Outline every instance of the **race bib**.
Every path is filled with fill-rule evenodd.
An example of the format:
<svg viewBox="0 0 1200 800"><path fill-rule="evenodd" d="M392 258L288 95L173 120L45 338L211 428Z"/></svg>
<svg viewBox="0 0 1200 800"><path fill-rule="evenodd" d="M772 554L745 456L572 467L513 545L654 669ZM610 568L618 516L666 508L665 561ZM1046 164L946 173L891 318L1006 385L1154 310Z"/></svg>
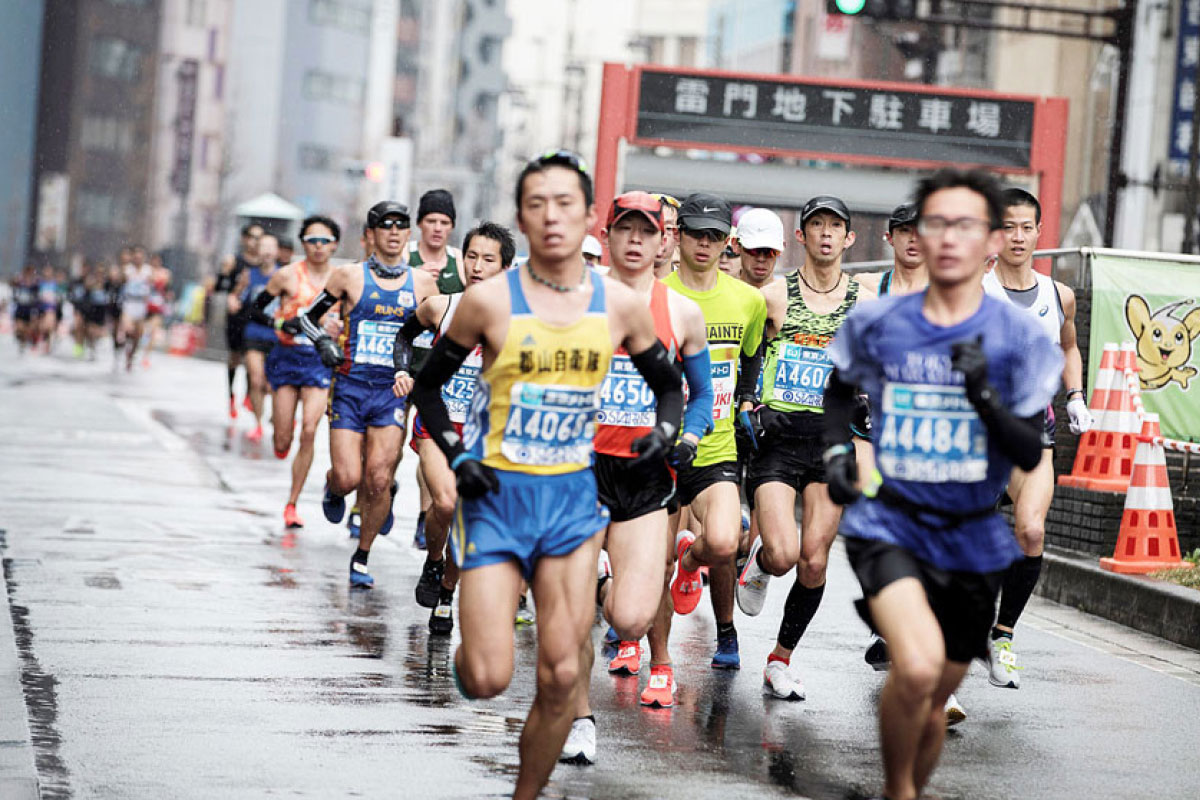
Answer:
<svg viewBox="0 0 1200 800"><path fill-rule="evenodd" d="M974 483L986 480L988 465L987 438L983 425L961 386L889 383L884 387L883 402L884 424L877 440L877 462L884 475L892 478L925 483Z"/></svg>
<svg viewBox="0 0 1200 800"><path fill-rule="evenodd" d="M392 321L360 320L357 329L357 340L353 360L354 364L364 364L392 368L395 336L401 327L401 323Z"/></svg>
<svg viewBox="0 0 1200 800"><path fill-rule="evenodd" d="M616 354L611 359L609 371L602 386L600 396L600 407L596 419L601 424L623 427L650 427L654 425L656 416L656 400L652 391L626 354Z"/></svg>
<svg viewBox="0 0 1200 800"><path fill-rule="evenodd" d="M711 361L711 379L714 396L713 417L715 421L731 418L736 384L736 364L732 361L715 361Z"/></svg>
<svg viewBox="0 0 1200 800"><path fill-rule="evenodd" d="M782 343L779 348L774 381L774 397L780 401L819 409L822 405L825 388L833 369L833 365L825 349L798 345L793 343Z"/></svg>
<svg viewBox="0 0 1200 800"><path fill-rule="evenodd" d="M482 364L482 348L477 346L459 369L442 388L442 396L452 422L462 424L466 422Z"/></svg>
<svg viewBox="0 0 1200 800"><path fill-rule="evenodd" d="M512 463L533 466L555 466L567 464L589 464L592 457L596 392L592 389L542 385L517 382L512 386L509 411L501 444L501 454Z"/></svg>

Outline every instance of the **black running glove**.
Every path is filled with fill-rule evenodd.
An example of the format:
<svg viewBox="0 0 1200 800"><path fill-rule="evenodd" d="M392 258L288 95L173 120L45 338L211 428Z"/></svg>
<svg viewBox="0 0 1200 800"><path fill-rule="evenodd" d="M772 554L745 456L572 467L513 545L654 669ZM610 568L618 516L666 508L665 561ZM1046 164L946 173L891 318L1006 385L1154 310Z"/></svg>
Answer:
<svg viewBox="0 0 1200 800"><path fill-rule="evenodd" d="M454 460L452 467L455 474L458 494L463 499L476 499L490 492L497 492L500 487L499 480L494 470L473 456L464 453Z"/></svg>
<svg viewBox="0 0 1200 800"><path fill-rule="evenodd" d="M698 448L697 444L686 438L682 438L677 441L675 445L671 450L667 458L668 463L673 467L677 468L690 466L696 457Z"/></svg>
<svg viewBox="0 0 1200 800"><path fill-rule="evenodd" d="M848 505L856 501L862 492L856 487L857 477L857 466L853 444L838 444L827 449L823 456L826 480L831 501L840 505Z"/></svg>
<svg viewBox="0 0 1200 800"><path fill-rule="evenodd" d="M648 433L632 442L631 448L634 453L638 454L631 466L635 468L663 461L672 450L672 438L666 430L664 425L656 425Z"/></svg>
<svg viewBox="0 0 1200 800"><path fill-rule="evenodd" d="M1042 456L1041 438L1043 423L1043 412L1026 419L1016 417L1002 402L998 392L987 380L987 362L981 346L981 336L972 341L954 343L951 347L951 363L953 368L963 374L966 394L988 432L990 442L1019 468L1028 471L1036 467Z"/></svg>
<svg viewBox="0 0 1200 800"><path fill-rule="evenodd" d="M767 434L762 419L763 406L756 406L755 408L738 412L737 420L740 427L753 450L758 451L761 443Z"/></svg>
<svg viewBox="0 0 1200 800"><path fill-rule="evenodd" d="M989 403L995 392L987 380L987 360L981 345L981 337L977 337L973 340L958 342L951 345L951 365L953 369L962 373L964 377L964 384L967 397L978 412L982 406Z"/></svg>

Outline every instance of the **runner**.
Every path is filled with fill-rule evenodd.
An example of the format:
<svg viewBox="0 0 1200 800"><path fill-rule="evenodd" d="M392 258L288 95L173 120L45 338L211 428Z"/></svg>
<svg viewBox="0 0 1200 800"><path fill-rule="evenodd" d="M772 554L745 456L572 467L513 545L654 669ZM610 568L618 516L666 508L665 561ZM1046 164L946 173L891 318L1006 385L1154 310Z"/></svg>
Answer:
<svg viewBox="0 0 1200 800"><path fill-rule="evenodd" d="M679 210L681 267L664 280L667 286L699 304L705 318L714 396L714 431L701 441L694 461L677 472L678 499L702 528L698 534L681 529L676 538L677 573L670 587L670 603L665 596L650 634L652 665L671 663L667 648L672 613L689 614L697 607L703 591L699 568L708 565L712 604L717 625L717 648L711 664L714 669L737 669L741 667L733 616L735 572L734 561L742 530L733 416L738 409L751 409L761 361L758 355L767 310L761 292L717 270L717 261L731 228L731 208L724 199L710 194L694 193L684 200Z"/></svg>
<svg viewBox="0 0 1200 800"><path fill-rule="evenodd" d="M81 266L79 274L68 281L67 298L72 308L72 315L70 328L72 338L74 342L74 354L77 359L83 359L85 352L86 326L85 313L88 298L86 285L92 269L91 265L85 261Z"/></svg>
<svg viewBox="0 0 1200 800"><path fill-rule="evenodd" d="M598 268L602 270L602 274L607 274L604 270L608 269L601 263L603 256L603 251L601 243L596 237L589 234L585 238L581 249L584 262L587 266L594 269Z"/></svg>
<svg viewBox="0 0 1200 800"><path fill-rule="evenodd" d="M649 631L670 578L672 563L668 514L676 513L674 476L666 463L659 461L637 467L633 442L650 433L656 417L653 394L623 351L616 351L601 391L595 442L595 471L600 502L609 509L610 518L600 562L597 603L620 639L617 655L609 664L609 673L636 676L640 669L640 639ZM650 308L657 336L676 366L688 376L689 396L681 437L667 460L675 467L691 462L701 438L713 427L711 371L703 314L698 306L653 277L653 261L660 248L664 224L661 202L648 193L635 191L618 196L611 205L604 234L610 253L613 278L634 290ZM596 727L589 703L589 686L594 654L590 637L586 642L572 726L559 760L581 765L596 762ZM673 671L669 663L653 667L649 687L662 693L664 705L672 705Z"/></svg>
<svg viewBox="0 0 1200 800"><path fill-rule="evenodd" d="M375 582L368 569L369 552L377 534L389 532L393 521L391 502L395 492L394 473L402 454L406 419L406 400L394 396L393 344L396 332L424 298L437 293L433 276L406 265L406 243L411 230L408 207L395 201L381 201L368 211L368 224L372 229L375 252L366 262L337 266L331 273L324 288L301 318L305 333L315 344L323 364L336 368L329 402L331 469L326 478L322 512L331 523L339 523L345 515L345 495L356 490L362 511L360 537L349 567L350 585L370 588ZM322 317L339 301L344 329L340 349L320 325Z"/></svg>
<svg viewBox="0 0 1200 800"><path fill-rule="evenodd" d="M739 277L744 282L761 290L775 280L775 265L784 248L784 227L781 219L773 211L763 208L752 208L744 213L739 221L736 234L741 264Z"/></svg>
<svg viewBox="0 0 1200 800"><path fill-rule="evenodd" d="M255 424L247 439L255 444L263 438L262 420L265 408L265 401L269 390L266 373L266 359L279 341L271 316L266 316L266 322L258 322L251 318L250 309L278 269L278 238L272 233L263 233L258 240L258 255L260 262L255 268L243 270L235 289L246 320L243 329L244 361L249 387L250 404Z"/></svg>
<svg viewBox="0 0 1200 800"><path fill-rule="evenodd" d="M662 202L664 227L662 244L654 260L654 275L656 279L662 280L676 268L672 261L676 258L679 241L678 210L680 205L679 200L670 195L661 193L653 193L654 197Z"/></svg>
<svg viewBox="0 0 1200 800"><path fill-rule="evenodd" d="M340 227L329 217L314 215L301 222L299 235L306 258L276 270L250 305L250 325L271 326L277 333L277 341L266 360L265 369L272 393L273 446L276 457L282 460L287 457L294 439L296 408L301 407L300 445L292 464L292 478L289 496L283 512L285 527L302 528L304 523L296 508L313 460L316 432L327 403L332 370L323 365L312 344L303 334L298 316L321 292L332 270L330 260L340 241ZM335 320L331 313L320 324L328 333ZM267 311L275 302L279 305L273 319Z"/></svg>
<svg viewBox="0 0 1200 800"><path fill-rule="evenodd" d="M1087 432L1095 422L1086 405L1081 357L1076 338L1075 317L1076 299L1071 287L1033 270L1033 259L1041 229L1041 209L1037 198L1022 189L1010 188L1004 192L1003 241L995 268L982 277L984 292L1013 304L1033 316L1041 329L1061 348L1065 361L1061 379L1066 389L1069 428L1074 435ZM989 657L989 681L997 687L1017 689L1020 684L1020 672L1013 647L1013 630L1037 583L1042 566L1046 516L1054 494L1053 454L1055 427L1053 408L1047 407L1042 459L1030 473L1014 468L1006 492L1014 504L1014 528L1023 556L1005 574L996 622L992 630Z"/></svg>
<svg viewBox="0 0 1200 800"><path fill-rule="evenodd" d="M97 343L104 337L109 315L109 292L107 284L108 266L103 262L98 262L90 272L84 285L86 296L84 303L84 342L88 352L88 360L95 360Z"/></svg>
<svg viewBox="0 0 1200 800"><path fill-rule="evenodd" d="M522 575L530 580L538 610L537 692L520 740L520 762L514 798L534 798L546 783L571 727L573 697L594 612L594 574L599 536L609 517L598 501L592 465L595 401L615 349L623 346L657 397L656 425L633 445L646 464L663 460L677 437L682 408L681 378L659 340L643 297L585 267L581 257L582 238L595 221L590 179L577 156L559 150L529 163L517 179L516 200L520 229L528 237L531 255L526 265L468 290L447 332L435 346L413 392L424 423L456 472L460 501L453 550L462 570L460 609L462 642L453 659L456 679L466 698L489 698L504 690L512 678L514 647L511 625ZM477 344L484 347L484 359L464 436L456 434L440 392Z"/></svg>
<svg viewBox="0 0 1200 800"><path fill-rule="evenodd" d="M45 265L42 270L40 277L37 282L37 325L39 337L44 343L44 352L48 354L52 351L58 324L61 315L60 304L60 283L57 272L51 265Z"/></svg>
<svg viewBox="0 0 1200 800"><path fill-rule="evenodd" d="M122 300L124 292L125 274L122 263L114 263L109 269L105 284L105 289L107 296L107 318L111 328L110 332L113 343L113 369L116 370L119 362L118 355L124 344L122 324ZM121 252L127 255L127 249Z"/></svg>
<svg viewBox="0 0 1200 800"><path fill-rule="evenodd" d="M917 216L916 206L906 204L895 207L888 221L888 231L884 238L893 249L893 268L881 273L869 273L858 276L858 280L880 296L891 294L907 294L924 290L928 284L928 274L924 264L924 257L920 247L916 228Z"/></svg>
<svg viewBox="0 0 1200 800"><path fill-rule="evenodd" d="M432 634L449 635L453 629L452 602L458 576L457 565L445 559L449 532L458 498L454 474L445 457L426 431L418 414L413 425L412 446L419 456L419 467L432 498L425 522L427 556L415 592L417 604L432 609L428 624ZM480 283L512 265L516 242L507 228L486 221L466 234L463 264L469 285ZM400 368L406 352L422 330L435 330L439 338L444 335L462 299L462 293L447 295L436 295L426 299L397 335L394 351ZM482 363L482 350L477 346L453 378L442 387L443 398L456 431L461 435ZM406 371L398 371L393 392L402 397L409 382Z"/></svg>
<svg viewBox="0 0 1200 800"><path fill-rule="evenodd" d="M139 245L131 248L131 262L126 266L122 300L122 325L125 348L125 367L128 372L132 370L136 355L144 333L150 295L153 269L145 260L145 249Z"/></svg>
<svg viewBox="0 0 1200 800"><path fill-rule="evenodd" d="M718 260L718 269L733 278L741 280L742 276L742 268L740 255L735 244L736 230L734 230L721 251Z"/></svg>
<svg viewBox="0 0 1200 800"><path fill-rule="evenodd" d="M824 593L829 550L836 535L841 511L829 498L821 454L824 388L832 367L826 347L857 302L872 296L857 280L841 271L844 254L855 242L849 210L840 198L818 195L803 206L795 236L805 251L804 265L763 289L767 307L767 343L763 373L762 405L739 417L749 432L753 448L747 470L746 491L761 535L752 545L735 590L739 607L750 617L761 613L771 576L781 576L796 567L796 579L789 591L775 647L768 657L764 673L764 689L770 696L793 701L806 699L803 681L789 668L791 656L818 609ZM799 531L794 518L797 494L803 499L802 519Z"/></svg>
<svg viewBox="0 0 1200 800"><path fill-rule="evenodd" d="M37 340L37 280L35 269L28 264L12 282L13 293L14 333L18 343L18 352L23 355L26 349L35 347Z"/></svg>
<svg viewBox="0 0 1200 800"><path fill-rule="evenodd" d="M234 384L237 368L242 365L245 351L244 334L246 318L235 290L243 272L259 265L258 244L265 229L256 223L249 223L242 228L240 249L238 253L223 260L217 280L214 286L214 293L227 292L226 341L228 353L227 370L230 418L237 418L237 404L235 399Z"/></svg>
<svg viewBox="0 0 1200 800"><path fill-rule="evenodd" d="M164 263L160 254L155 253L149 258L152 269L151 290L147 305L146 338L142 367L150 367L149 355L160 343L167 313L170 293L171 273Z"/></svg>
<svg viewBox="0 0 1200 800"><path fill-rule="evenodd" d="M850 560L866 598L858 603L865 618L889 643L893 661L880 698L880 722L886 798L912 800L925 787L940 753L946 729L943 705L968 670L970 660L988 653L987 634L1004 570L1021 556L1012 534L993 506L1013 465L1032 470L1038 463L1043 410L1055 392L1063 356L1030 319L1007 305L985 296L980 284L985 255L1001 248L1002 199L998 185L987 173L946 170L919 183L915 204L930 284L927 293L889 297L853 311L828 351L835 368L825 392L825 463L832 500L848 505L841 526ZM856 386L868 392L875 415L873 435L879 465L860 499L850 434Z"/></svg>

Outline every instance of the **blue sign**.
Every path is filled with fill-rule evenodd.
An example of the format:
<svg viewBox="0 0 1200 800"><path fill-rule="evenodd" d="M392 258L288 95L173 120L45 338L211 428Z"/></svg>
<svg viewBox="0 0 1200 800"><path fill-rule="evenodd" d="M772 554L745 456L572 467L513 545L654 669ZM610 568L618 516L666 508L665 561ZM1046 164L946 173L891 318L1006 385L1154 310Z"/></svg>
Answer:
<svg viewBox="0 0 1200 800"><path fill-rule="evenodd" d="M1184 0L1180 5L1180 22L1178 30L1178 41L1175 84L1170 133L1169 156L1172 166L1185 171L1188 166L1192 135L1192 126L1195 120L1197 67L1200 62L1200 0Z"/></svg>

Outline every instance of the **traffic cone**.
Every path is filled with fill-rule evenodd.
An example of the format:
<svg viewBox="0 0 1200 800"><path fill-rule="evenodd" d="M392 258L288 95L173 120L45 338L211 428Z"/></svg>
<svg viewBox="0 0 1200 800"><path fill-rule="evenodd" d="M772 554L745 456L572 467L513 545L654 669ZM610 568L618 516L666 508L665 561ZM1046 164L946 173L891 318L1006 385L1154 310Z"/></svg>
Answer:
<svg viewBox="0 0 1200 800"><path fill-rule="evenodd" d="M1125 491L1129 486L1139 430L1137 414L1124 377L1124 369L1137 370L1136 354L1131 344L1119 348L1116 343L1106 343L1090 404L1095 421L1093 426L1079 441L1075 462L1071 473L1058 479L1059 485L1098 491Z"/></svg>
<svg viewBox="0 0 1200 800"><path fill-rule="evenodd" d="M1153 440L1160 435L1158 414L1146 413L1138 441L1132 475L1113 558L1100 558L1100 564L1103 569L1119 573L1146 573L1158 570L1193 566L1181 558L1163 445Z"/></svg>

